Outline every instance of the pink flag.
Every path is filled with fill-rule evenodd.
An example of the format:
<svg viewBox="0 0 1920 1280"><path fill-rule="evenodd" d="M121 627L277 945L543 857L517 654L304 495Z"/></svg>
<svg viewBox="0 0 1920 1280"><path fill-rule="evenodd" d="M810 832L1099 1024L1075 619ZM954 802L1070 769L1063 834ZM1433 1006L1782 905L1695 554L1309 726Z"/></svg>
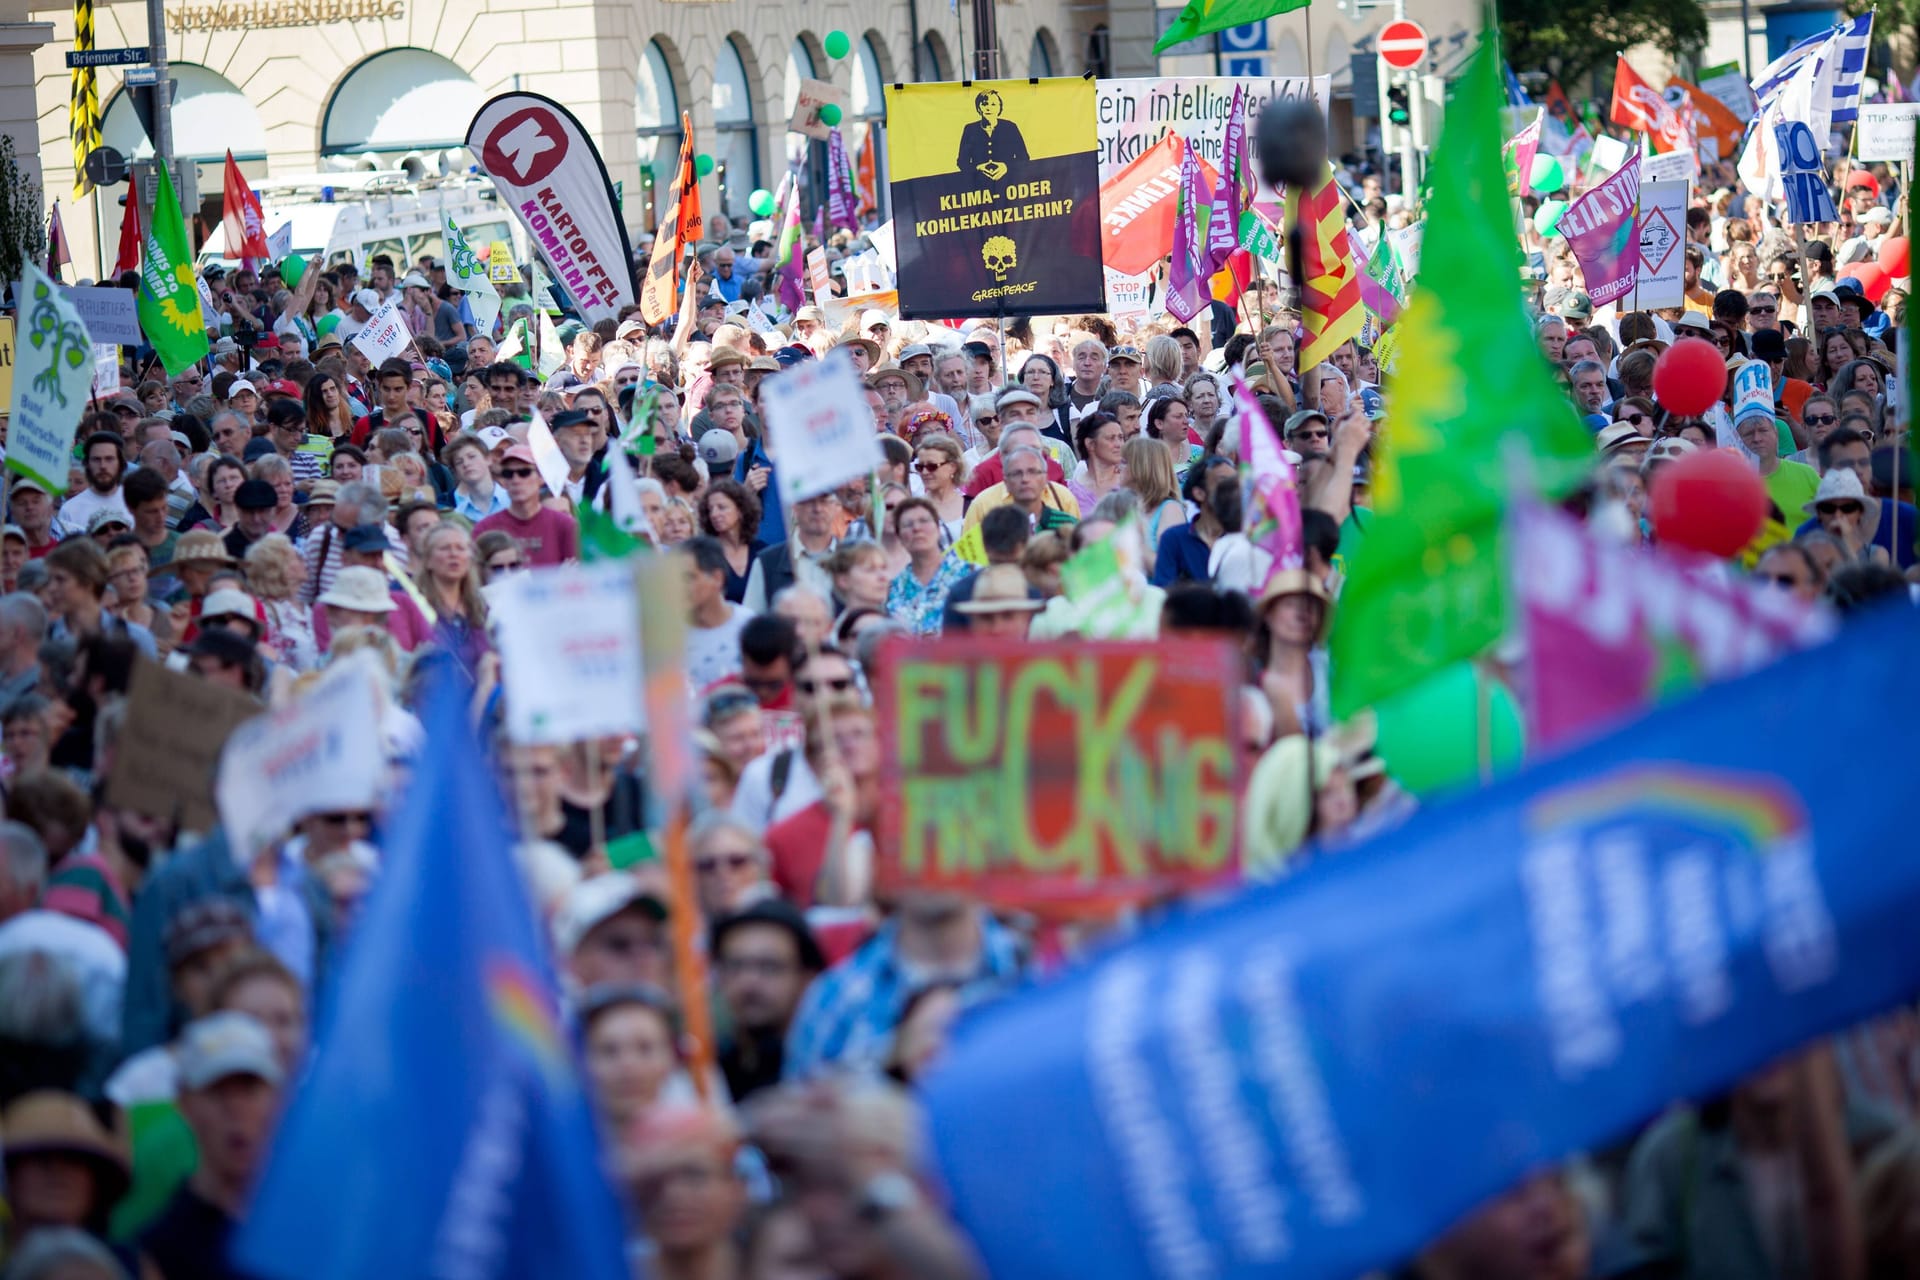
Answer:
<svg viewBox="0 0 1920 1280"><path fill-rule="evenodd" d="M1207 261L1206 274L1210 276L1219 270L1237 245L1245 165L1245 127L1243 109L1243 87L1236 83L1229 114L1223 125L1220 181L1213 193L1207 234L1206 253Z"/></svg>
<svg viewBox="0 0 1920 1280"><path fill-rule="evenodd" d="M1536 748L1586 736L1630 717L1667 694L1753 670L1790 650L1818 642L1832 631L1832 615L1787 593L1726 576L1723 562L1607 541L1578 519L1535 502L1516 502L1512 516L1513 582L1525 633L1530 670L1529 743Z"/></svg>
<svg viewBox="0 0 1920 1280"><path fill-rule="evenodd" d="M1233 376L1233 392L1241 433L1242 456L1254 498L1247 513L1249 542L1272 555L1270 574L1304 567L1304 538L1300 501L1294 470L1282 447L1278 434L1259 404L1256 395L1237 372Z"/></svg>
<svg viewBox="0 0 1920 1280"><path fill-rule="evenodd" d="M1596 307L1611 303L1631 292L1637 282L1640 257L1636 218L1641 168L1637 155L1631 155L1621 168L1572 202L1562 216L1559 227L1580 266L1586 290Z"/></svg>

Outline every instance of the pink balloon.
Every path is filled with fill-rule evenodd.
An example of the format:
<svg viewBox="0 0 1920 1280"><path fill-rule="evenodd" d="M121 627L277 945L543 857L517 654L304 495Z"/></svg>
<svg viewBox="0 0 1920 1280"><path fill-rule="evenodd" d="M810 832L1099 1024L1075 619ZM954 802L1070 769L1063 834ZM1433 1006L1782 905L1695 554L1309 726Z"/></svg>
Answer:
<svg viewBox="0 0 1920 1280"><path fill-rule="evenodd" d="M1897 279L1907 277L1909 269L1909 240L1905 237L1890 237L1881 243L1878 254L1878 263L1890 276Z"/></svg>
<svg viewBox="0 0 1920 1280"><path fill-rule="evenodd" d="M1892 284L1892 280L1887 271L1875 262L1855 263L1843 269L1843 276L1857 280L1862 292L1871 303L1878 304Z"/></svg>
<svg viewBox="0 0 1920 1280"><path fill-rule="evenodd" d="M1714 343L1695 337L1681 337L1658 358L1654 372L1654 392L1661 405L1677 416L1689 417L1701 414L1720 399L1728 377L1724 358Z"/></svg>

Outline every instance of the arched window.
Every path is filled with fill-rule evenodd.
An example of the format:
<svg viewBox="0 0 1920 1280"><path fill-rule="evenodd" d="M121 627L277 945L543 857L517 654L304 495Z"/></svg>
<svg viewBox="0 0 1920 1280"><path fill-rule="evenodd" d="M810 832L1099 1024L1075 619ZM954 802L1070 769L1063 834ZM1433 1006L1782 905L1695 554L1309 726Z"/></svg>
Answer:
<svg viewBox="0 0 1920 1280"><path fill-rule="evenodd" d="M192 63L170 63L168 76L178 82L171 113L174 152L177 157L222 162L229 147L238 161L265 161L268 138L254 105L236 85L214 71ZM153 145L140 124L129 94L117 93L107 105L102 122L102 142L130 158L151 158Z"/></svg>
<svg viewBox="0 0 1920 1280"><path fill-rule="evenodd" d="M644 226L656 227L670 189L681 141L680 103L667 54L657 39L647 42L637 72L635 106L637 156L643 197L641 212Z"/></svg>
<svg viewBox="0 0 1920 1280"><path fill-rule="evenodd" d="M1042 33L1036 31L1031 44L1029 54L1028 76L1036 78L1044 78L1054 76L1055 70L1046 39Z"/></svg>
<svg viewBox="0 0 1920 1280"><path fill-rule="evenodd" d="M407 153L463 148L466 125L484 102L484 95L469 75L449 59L423 49L402 48L380 52L364 60L344 78L328 103L322 126L322 156L360 156L371 153L384 163L396 163Z"/></svg>
<svg viewBox="0 0 1920 1280"><path fill-rule="evenodd" d="M882 59L871 34L862 37L857 46L850 93L851 113L855 119L875 119L884 115L884 92L885 76Z"/></svg>
<svg viewBox="0 0 1920 1280"><path fill-rule="evenodd" d="M716 62L712 101L716 135L713 153L716 164L714 175L720 192L720 208L731 215L745 209L749 195L759 184L759 163L751 85L741 48L742 37L735 35L723 42Z"/></svg>
<svg viewBox="0 0 1920 1280"><path fill-rule="evenodd" d="M916 49L915 68L917 82L928 83L943 81L949 78L948 69L944 53L944 45L936 33L926 32Z"/></svg>

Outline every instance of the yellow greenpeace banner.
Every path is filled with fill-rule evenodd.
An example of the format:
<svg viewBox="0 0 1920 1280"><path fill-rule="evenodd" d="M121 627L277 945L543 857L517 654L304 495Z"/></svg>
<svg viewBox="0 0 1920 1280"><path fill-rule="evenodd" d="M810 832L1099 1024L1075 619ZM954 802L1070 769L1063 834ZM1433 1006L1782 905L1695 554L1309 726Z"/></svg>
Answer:
<svg viewBox="0 0 1920 1280"><path fill-rule="evenodd" d="M886 88L888 157L894 211L901 315L912 318L1050 314L1104 309L1104 283L1100 260L1098 152L1094 82L1083 78L894 85Z"/></svg>

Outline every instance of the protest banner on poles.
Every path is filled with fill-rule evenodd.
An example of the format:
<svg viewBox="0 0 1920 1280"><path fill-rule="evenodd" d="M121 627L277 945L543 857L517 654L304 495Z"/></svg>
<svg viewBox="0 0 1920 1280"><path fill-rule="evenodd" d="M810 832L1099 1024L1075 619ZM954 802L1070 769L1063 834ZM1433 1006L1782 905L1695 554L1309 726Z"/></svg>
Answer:
<svg viewBox="0 0 1920 1280"><path fill-rule="evenodd" d="M1102 261L1109 270L1128 277L1147 273L1165 259L1173 240L1182 165L1187 148L1186 140L1170 134L1119 172L1103 181L1100 190ZM1200 173L1209 191L1220 182L1217 169L1199 159ZM1118 301L1109 289L1109 303Z"/></svg>
<svg viewBox="0 0 1920 1280"><path fill-rule="evenodd" d="M1093 111L1094 83L1082 78L889 85L886 90L888 167L891 179L901 316L908 318L1031 315L1103 310L1104 291L1100 252L1099 179Z"/></svg>
<svg viewBox="0 0 1920 1280"><path fill-rule="evenodd" d="M107 788L107 802L160 820L178 820L183 830L209 831L219 815L214 801L214 784L221 751L232 730L261 711L259 701L234 689L142 659L137 661L130 681L124 725L117 740Z"/></svg>
<svg viewBox="0 0 1920 1280"><path fill-rule="evenodd" d="M1242 115L1250 131L1264 106L1275 99L1313 99L1324 114L1331 106L1331 76L1309 77L1154 77L1101 79L1095 83L1100 182L1105 183L1170 137L1191 139L1206 169L1216 173L1223 167L1222 127L1238 88L1243 93ZM1267 199L1278 199L1263 181L1258 190Z"/></svg>
<svg viewBox="0 0 1920 1280"><path fill-rule="evenodd" d="M635 620L639 610L631 567L623 558L533 570L501 581L494 589L493 614L498 626L502 681L506 690L508 736L518 743L565 743L643 729L643 671Z"/></svg>
<svg viewBox="0 0 1920 1280"><path fill-rule="evenodd" d="M386 760L380 734L381 699L370 655L362 653L330 666L319 681L296 699L240 725L231 733L221 754L214 793L224 829L235 849L252 852L289 833L298 821L315 813L370 811L377 806Z"/></svg>
<svg viewBox="0 0 1920 1280"><path fill-rule="evenodd" d="M397 357L407 350L413 339L402 309L402 296L397 290L395 295L372 313L367 322L349 341L366 355L370 363L376 367L386 359Z"/></svg>
<svg viewBox="0 0 1920 1280"><path fill-rule="evenodd" d="M783 505L825 493L854 478L871 474L885 460L866 405L864 385L844 352L835 352L823 360L804 363L762 381L760 396Z"/></svg>
<svg viewBox="0 0 1920 1280"><path fill-rule="evenodd" d="M1642 176L1640 165L1628 163L1571 203L1558 225L1580 265L1586 289L1596 307L1611 303L1630 293L1637 278L1640 260L1635 232L1638 195Z"/></svg>
<svg viewBox="0 0 1920 1280"><path fill-rule="evenodd" d="M934 649L896 641L881 657L877 696L884 764L876 879L879 890L950 888L996 904L1070 915L1094 912L1234 879L1238 871L1239 779L1236 699L1238 662L1228 645L1187 640L1152 643L1021 642L949 637Z"/></svg>
<svg viewBox="0 0 1920 1280"><path fill-rule="evenodd" d="M637 300L631 248L618 200L599 153L577 119L560 103L537 94L516 91L496 96L481 106L467 129L466 145L519 218L588 323L615 318Z"/></svg>
<svg viewBox="0 0 1920 1280"><path fill-rule="evenodd" d="M52 496L67 493L75 430L88 405L94 373L92 342L87 326L74 304L46 274L28 263L16 287L21 337L14 351L14 376L11 390L9 430L6 439L6 469L38 480Z"/></svg>

